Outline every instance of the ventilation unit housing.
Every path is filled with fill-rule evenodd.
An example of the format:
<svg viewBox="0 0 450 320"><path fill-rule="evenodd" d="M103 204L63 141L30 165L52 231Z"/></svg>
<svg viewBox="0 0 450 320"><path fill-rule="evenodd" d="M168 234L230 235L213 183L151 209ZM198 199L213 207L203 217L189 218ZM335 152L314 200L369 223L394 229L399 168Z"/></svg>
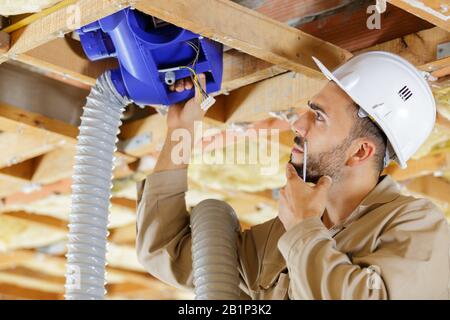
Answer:
<svg viewBox="0 0 450 320"><path fill-rule="evenodd" d="M206 93L219 91L222 79L223 49L221 44L135 10L128 8L83 27L79 31L80 39L85 52L89 59L94 61L106 58L118 58L119 68L111 72L112 80L118 92L123 96L128 98L141 105L157 104L162 105L170 105L188 99L194 95L194 89L181 92L170 91L168 85L179 79L185 78L193 75L192 69L197 73L204 73L206 77Z"/></svg>

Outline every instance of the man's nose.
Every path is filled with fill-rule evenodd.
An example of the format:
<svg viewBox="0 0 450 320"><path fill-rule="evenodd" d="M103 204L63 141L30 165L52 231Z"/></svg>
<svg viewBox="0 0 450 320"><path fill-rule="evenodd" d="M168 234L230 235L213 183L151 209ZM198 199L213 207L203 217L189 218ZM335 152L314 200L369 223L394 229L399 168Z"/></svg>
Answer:
<svg viewBox="0 0 450 320"><path fill-rule="evenodd" d="M312 120L310 109L300 114L297 115L297 120L293 123L292 128L294 132L297 136L306 137L311 126Z"/></svg>

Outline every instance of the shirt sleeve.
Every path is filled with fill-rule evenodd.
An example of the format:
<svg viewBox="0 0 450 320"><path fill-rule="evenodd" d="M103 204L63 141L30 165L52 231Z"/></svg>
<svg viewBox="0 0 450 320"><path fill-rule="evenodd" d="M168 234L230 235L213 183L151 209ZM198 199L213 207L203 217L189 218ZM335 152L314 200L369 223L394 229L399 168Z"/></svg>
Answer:
<svg viewBox="0 0 450 320"><path fill-rule="evenodd" d="M178 287L188 289L193 287L192 278L191 237L190 238L189 217L185 202L185 193L187 189L187 169L179 169L154 173L148 176L144 183L138 187L137 228L136 248L139 261L149 273L165 282Z"/></svg>
<svg viewBox="0 0 450 320"><path fill-rule="evenodd" d="M292 299L424 299L448 297L449 269L449 230L447 222L439 210L431 205L418 210L409 211L405 210L396 216L386 227L377 241L378 247L372 252L364 256L350 258L347 254L336 249L336 243L318 217L309 218L303 221L284 234L279 240L278 246L287 263L291 280L289 293Z"/></svg>

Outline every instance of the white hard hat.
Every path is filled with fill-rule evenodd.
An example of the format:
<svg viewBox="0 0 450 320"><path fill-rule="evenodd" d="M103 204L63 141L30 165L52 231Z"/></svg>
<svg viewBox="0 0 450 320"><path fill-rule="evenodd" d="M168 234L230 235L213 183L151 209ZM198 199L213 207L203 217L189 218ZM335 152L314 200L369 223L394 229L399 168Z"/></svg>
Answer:
<svg viewBox="0 0 450 320"><path fill-rule="evenodd" d="M359 117L369 116L384 132L388 140L385 158L385 166L393 159L403 168L407 167L406 162L418 149L430 134L434 126L436 117L436 110L435 101L431 90L422 73L406 60L396 55L386 52L374 51L357 55L339 67L332 74L318 59L312 57L322 72L328 79L333 81L353 99L361 108L358 113Z"/></svg>

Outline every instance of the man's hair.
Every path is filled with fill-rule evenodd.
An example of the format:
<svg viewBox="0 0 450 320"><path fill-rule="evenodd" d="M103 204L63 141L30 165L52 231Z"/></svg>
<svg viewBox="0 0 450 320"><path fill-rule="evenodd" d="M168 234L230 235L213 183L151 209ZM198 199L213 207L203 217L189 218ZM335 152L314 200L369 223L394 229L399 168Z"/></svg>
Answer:
<svg viewBox="0 0 450 320"><path fill-rule="evenodd" d="M355 108L352 108L352 113L354 120L353 127L350 134L351 138L351 141L358 138L368 138L374 143L376 147L376 151L374 155L374 161L375 169L379 176L382 172L384 168L384 158L387 142L387 138L383 131L368 117L359 118L358 112L360 108L359 104L354 103Z"/></svg>

